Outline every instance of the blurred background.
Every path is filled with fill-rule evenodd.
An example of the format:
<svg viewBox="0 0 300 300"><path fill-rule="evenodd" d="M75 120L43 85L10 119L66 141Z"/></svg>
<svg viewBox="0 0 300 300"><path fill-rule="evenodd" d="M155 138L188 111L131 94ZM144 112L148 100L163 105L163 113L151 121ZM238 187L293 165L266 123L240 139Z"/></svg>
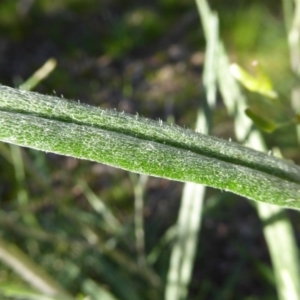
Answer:
<svg viewBox="0 0 300 300"><path fill-rule="evenodd" d="M100 164L15 147L0 143L0 249L19 249L14 256L24 262L28 260L36 265L27 265L28 271L38 268L53 278L76 299L163 299L172 245L172 227L177 219L183 184L162 179L141 177ZM198 109L203 97L202 77L206 43L195 1L189 0L126 1L117 0L0 0L0 83L17 88L50 58L57 60L56 68L33 90L41 93L61 96L104 108L117 110L178 124L183 127L194 128ZM276 299L276 291L268 249L262 231L262 224L252 203L233 194L207 189L202 222L187 299ZM291 68L281 1L238 0L224 1L208 1L220 18L220 36L223 40L230 59L251 72L252 61L258 61L270 77L286 110L282 114L277 112L271 117L286 121L293 111L290 107L290 90L299 83ZM15 271L2 259L0 263L0 290L7 299L34 299L34 290L22 274ZM283 156L300 164L300 158L295 126L282 128L270 134L263 133L269 149L280 147ZM219 98L213 116L212 136L235 140L233 122ZM290 210L289 215L292 221L298 244L300 240L299 214ZM140 244L137 244L137 207L141 197L144 204L139 212L142 217ZM253 107L264 107L259 96L245 91ZM105 296L97 298L102 292Z"/></svg>

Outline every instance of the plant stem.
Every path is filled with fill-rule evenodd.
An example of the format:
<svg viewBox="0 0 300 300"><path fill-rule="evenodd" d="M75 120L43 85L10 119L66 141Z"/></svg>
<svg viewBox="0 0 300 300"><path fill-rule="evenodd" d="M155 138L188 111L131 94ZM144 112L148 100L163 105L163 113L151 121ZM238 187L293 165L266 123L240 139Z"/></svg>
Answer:
<svg viewBox="0 0 300 300"><path fill-rule="evenodd" d="M300 167L293 164L234 143L208 136L188 130L135 116L101 109L80 104L55 97L0 86L0 140L6 142L49 152L100 162L134 172L167 178L182 181L199 183L240 194L254 200L262 201L287 207L300 208Z"/></svg>

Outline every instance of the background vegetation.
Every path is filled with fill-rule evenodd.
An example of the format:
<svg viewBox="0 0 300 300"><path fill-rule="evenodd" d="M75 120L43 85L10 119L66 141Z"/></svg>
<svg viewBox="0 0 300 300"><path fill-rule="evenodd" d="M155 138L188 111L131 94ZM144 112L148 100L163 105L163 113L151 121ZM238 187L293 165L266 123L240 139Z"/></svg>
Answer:
<svg viewBox="0 0 300 300"><path fill-rule="evenodd" d="M67 298L72 296L78 299L163 299L168 278L169 262L174 240L174 225L178 216L183 184L160 179L136 175L102 165L0 144L0 198L1 202L0 219L1 247L0 292L8 299L34 299L36 292L31 287L38 278L48 278L42 271L50 275L56 282L50 285ZM40 93L60 95L94 105L139 114L152 119L161 119L194 129L198 107L206 100L202 82L206 39L194 1L168 0L153 1L39 0L2 0L0 6L0 83L11 86L20 86L50 58L55 58L57 65L53 72L34 89ZM265 225L258 216L253 203L231 194L208 189L206 193L198 242L187 294L187 299L276 299L276 280L273 273L268 250L262 229ZM283 122L291 118L293 111L290 107L290 90L298 84L298 79L291 71L282 3L271 1L211 1L210 5L217 11L220 19L220 33L231 60L251 71L251 63L256 59L271 78L285 112L268 107L259 95L245 91L250 105L277 122ZM279 147L284 157L300 163L299 149L295 127L284 127L270 134L264 134L268 149ZM219 95L213 113L211 135L235 140L234 123ZM6 252L26 266L27 273L32 272L31 279L7 266ZM300 224L297 211L289 211L288 215L292 222L298 244Z"/></svg>

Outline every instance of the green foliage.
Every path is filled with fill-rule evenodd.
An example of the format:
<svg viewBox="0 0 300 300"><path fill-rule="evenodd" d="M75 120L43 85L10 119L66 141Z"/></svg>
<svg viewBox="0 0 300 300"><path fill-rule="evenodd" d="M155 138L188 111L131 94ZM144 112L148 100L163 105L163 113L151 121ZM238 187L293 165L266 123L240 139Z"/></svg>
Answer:
<svg viewBox="0 0 300 300"><path fill-rule="evenodd" d="M34 72L50 55L57 59L58 65L53 74L38 87L41 95L0 86L0 136L8 142L102 162L130 170L186 181L199 182L269 202L278 199L279 203L298 208L298 202L282 202L283 198L299 197L299 166L286 161L245 148L252 147L265 152L277 145L285 157L299 162L294 125L300 123L299 110L290 106L290 91L299 81L286 70L289 57L279 3L252 1L210 2L218 11L221 17L219 34L217 14L202 0L198 1L204 35L197 29L199 25L193 1L162 0L141 5L136 1L60 0L4 1L0 5L1 52L3 59L1 81L7 85L21 85L24 90L32 89L52 71L45 66ZM95 163L0 143L1 202L0 217L1 232L0 247L0 297L12 299L150 299L263 299L276 299L276 295L281 299L297 299L299 284L297 247L289 217L294 216L293 225L299 226L297 210L289 214L280 208L260 202L244 201L239 197L189 182L185 184L176 225L181 187L180 183L126 172ZM173 125L85 105L42 94L52 94L53 90L70 98L89 100L94 104L139 113L154 119L166 115L166 119L191 128L198 115L197 128L202 134ZM239 67L240 82L248 91L241 91L229 72L229 60L222 44L224 37L230 58L245 67L253 60L263 63L264 70L257 68L250 74ZM287 30L293 27L293 3L284 2ZM267 136L267 147L253 123L262 129L277 129ZM228 139L237 139L241 145L203 135L209 128L213 134ZM199 91L199 80L202 76L203 88ZM271 256L272 268L269 262L267 250ZM52 288L51 296L44 286ZM197 111L200 102L203 110ZM33 72L32 78L23 82Z"/></svg>
<svg viewBox="0 0 300 300"><path fill-rule="evenodd" d="M276 158L240 146L236 144L199 134L174 126L164 125L162 121L155 122L141 118L111 111L102 110L70 102L54 97L41 95L29 92L16 90L1 86L0 91L1 125L0 140L40 150L96 161L135 172L182 181L189 181L203 184L234 192L254 200L268 202L288 207L300 208L299 199L300 168L295 165L289 164Z"/></svg>
<svg viewBox="0 0 300 300"><path fill-rule="evenodd" d="M278 93L274 90L272 81L262 68L256 61L254 63L256 74L253 76L236 64L232 64L230 68L232 74L245 88L254 93L260 94L264 97L260 102L265 101L267 105L263 106L262 103L258 103L257 108L250 107L245 110L246 115L253 121L255 125L265 132L271 133L277 129L283 127L298 124L297 115L294 111L292 118L286 113L287 109L283 105L279 98ZM276 120L279 119L271 116L275 113L276 117L276 114L281 116L280 120ZM264 107L269 109L263 109ZM260 112L257 111L260 109Z"/></svg>
<svg viewBox="0 0 300 300"><path fill-rule="evenodd" d="M274 131L277 127L275 123L271 120L266 118L265 116L258 113L257 113L249 108L248 107L245 111L246 115L261 129L265 131L270 133Z"/></svg>

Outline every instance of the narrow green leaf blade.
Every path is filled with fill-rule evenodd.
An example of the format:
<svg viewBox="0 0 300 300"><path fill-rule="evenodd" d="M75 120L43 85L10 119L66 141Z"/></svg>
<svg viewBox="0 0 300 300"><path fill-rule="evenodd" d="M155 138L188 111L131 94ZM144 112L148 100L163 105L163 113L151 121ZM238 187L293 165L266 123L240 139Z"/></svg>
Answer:
<svg viewBox="0 0 300 300"><path fill-rule="evenodd" d="M247 108L245 111L246 115L261 129L266 132L271 133L277 128L277 125L271 120L270 120L259 114L258 114L250 108Z"/></svg>
<svg viewBox="0 0 300 300"><path fill-rule="evenodd" d="M156 176L182 181L199 183L240 194L251 199L294 208L300 208L300 168L283 160L219 139L200 134L174 126L168 126L161 123L107 111L99 110L86 106L75 105L78 115L71 115L74 111L73 103L53 97L45 96L34 93L5 88L0 85L0 140L6 142L49 152L100 162L134 172ZM32 100L41 99L41 106L46 106L43 112L32 113ZM102 116L102 121L97 124L93 118ZM28 103L22 109L18 108L20 102ZM51 107L51 100L56 101L56 108ZM63 116L52 116L57 113L63 112ZM80 107L84 113L80 115ZM5 109L2 104L8 104ZM38 100L34 106L39 105ZM48 110L50 106L53 113ZM121 122L124 126L119 128ZM9 94L4 93L9 89Z"/></svg>

